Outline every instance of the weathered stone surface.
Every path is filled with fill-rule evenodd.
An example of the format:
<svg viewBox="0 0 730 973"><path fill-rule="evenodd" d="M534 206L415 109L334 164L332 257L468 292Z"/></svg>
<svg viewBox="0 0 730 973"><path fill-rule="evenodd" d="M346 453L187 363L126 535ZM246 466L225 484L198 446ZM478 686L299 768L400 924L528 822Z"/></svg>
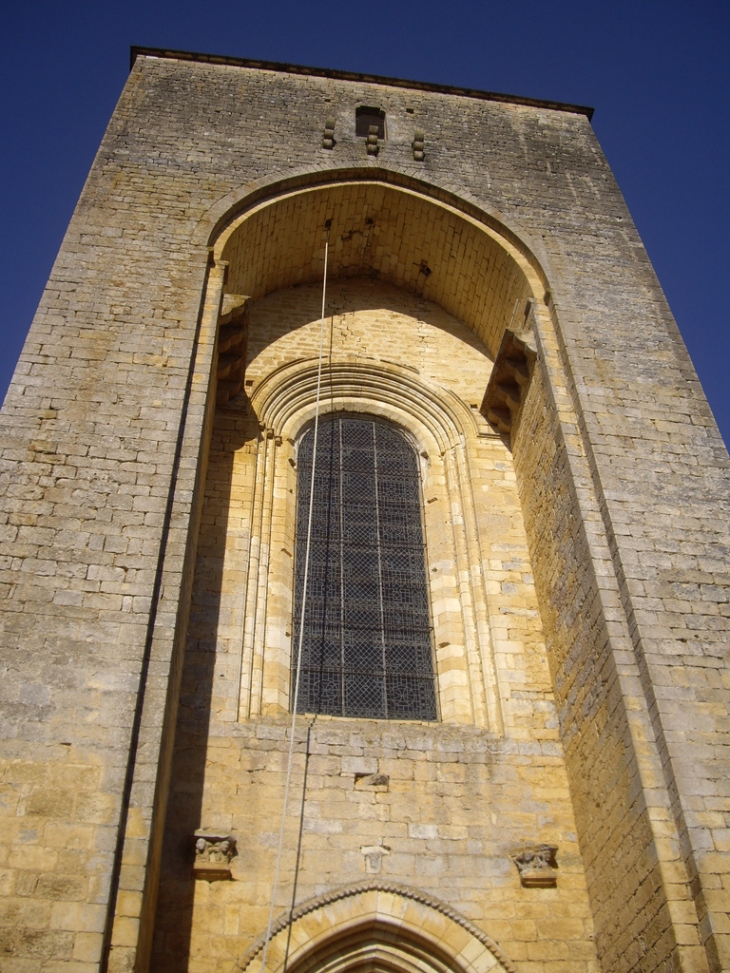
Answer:
<svg viewBox="0 0 730 973"><path fill-rule="evenodd" d="M523 971L721 970L730 966L727 748L730 555L728 457L644 250L583 112L551 106L236 64L141 56L135 63L62 245L2 412L0 539L2 634L0 810L0 953L16 971L95 970L111 945L109 970L143 968L152 949L158 875L162 872L155 961L157 969L228 970L266 927L287 753L296 437L311 414L325 220L330 219L329 405L374 412L402 424L423 455L424 510L441 722L421 726L318 718L311 727L297 902L370 877L424 889L485 931ZM506 328L538 350L509 448L478 412ZM223 829L239 842L230 882L193 882L188 838L202 828ZM511 856L542 844L558 847L557 888L522 888ZM355 132L355 109L363 104L385 111L386 134L371 155ZM246 328L246 344L215 351L220 310ZM417 919L458 949L479 949L460 926L439 929L438 909ZM302 794L306 722L300 722L292 792ZM357 774L387 776L388 789L354 786ZM289 907L291 886L281 883L277 910ZM286 830L290 858L298 824L293 813Z"/></svg>

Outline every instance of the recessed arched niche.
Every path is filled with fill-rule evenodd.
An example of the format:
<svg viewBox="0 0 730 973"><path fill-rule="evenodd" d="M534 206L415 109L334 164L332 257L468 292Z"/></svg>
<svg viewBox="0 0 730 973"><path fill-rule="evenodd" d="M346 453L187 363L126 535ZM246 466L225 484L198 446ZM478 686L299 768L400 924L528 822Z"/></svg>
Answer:
<svg viewBox="0 0 730 973"><path fill-rule="evenodd" d="M472 329L495 358L505 328L523 325L525 301L542 297L545 287L534 259L505 229L412 188L365 178L347 180L281 191L272 198L252 204L219 232L214 247L215 258L228 262L226 292L254 299L285 287L323 280L325 243L329 231L328 272L330 279L364 276L387 281L432 301Z"/></svg>
<svg viewBox="0 0 730 973"><path fill-rule="evenodd" d="M430 197L419 187L351 177L341 181L270 189L266 198L250 201L221 221L212 250L216 265L226 267L222 317L238 314L245 330L245 373L232 400L221 399L223 413L211 445L209 475L231 486L227 502L211 487L210 525L201 532L199 560L210 556L219 565L206 574L219 580L221 611L213 641L234 669L237 656L241 682L220 705L232 720L285 714L291 707L294 618L294 573L298 437L314 415L340 411L364 413L392 422L407 433L421 461L423 518L439 720L483 726L496 733L529 734L514 707L513 644L527 646L543 642L512 458L504 438L479 412L505 329L526 333L533 321L524 314L545 290L533 258L503 227L451 199ZM326 328L320 326L326 250L327 255ZM190 627L195 635L198 616L193 610Z"/></svg>

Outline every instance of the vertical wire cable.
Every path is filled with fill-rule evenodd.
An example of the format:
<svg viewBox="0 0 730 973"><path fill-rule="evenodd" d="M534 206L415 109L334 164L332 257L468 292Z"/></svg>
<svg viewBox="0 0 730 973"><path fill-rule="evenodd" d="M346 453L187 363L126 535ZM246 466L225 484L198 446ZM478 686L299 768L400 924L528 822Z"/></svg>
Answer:
<svg viewBox="0 0 730 973"><path fill-rule="evenodd" d="M298 643L297 648L296 674L292 708L292 715L285 787L275 871L268 922L261 963L261 973L265 971L279 881L292 768L301 670L301 664L311 542L316 463L324 339L325 311L330 221L325 223L326 233L318 363L315 403L314 438L310 484L308 517Z"/></svg>

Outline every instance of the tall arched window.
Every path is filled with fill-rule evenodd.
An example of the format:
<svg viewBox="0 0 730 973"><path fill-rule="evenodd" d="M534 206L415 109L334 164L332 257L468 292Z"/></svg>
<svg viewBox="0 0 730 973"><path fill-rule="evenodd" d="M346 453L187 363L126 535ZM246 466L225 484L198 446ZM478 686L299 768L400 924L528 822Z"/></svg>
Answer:
<svg viewBox="0 0 730 973"><path fill-rule="evenodd" d="M311 551L305 612L298 711L344 716L424 720L437 719L421 510L421 493L417 456L401 431L380 420L361 414L336 414L320 419L314 485ZM299 486L298 491L294 647L296 653L299 638L314 435L311 427L301 438L298 451Z"/></svg>

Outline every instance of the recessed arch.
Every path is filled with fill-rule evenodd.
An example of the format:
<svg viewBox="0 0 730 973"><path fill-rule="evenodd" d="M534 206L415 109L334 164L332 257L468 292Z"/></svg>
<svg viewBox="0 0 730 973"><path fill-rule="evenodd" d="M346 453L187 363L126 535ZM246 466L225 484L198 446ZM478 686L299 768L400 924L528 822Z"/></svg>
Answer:
<svg viewBox="0 0 730 973"><path fill-rule="evenodd" d="M547 277L524 228L515 229L498 209L485 210L481 201L463 189L457 194L435 182L424 180L420 171L391 165L387 169L378 164L356 165L340 168L323 165L305 166L297 170L268 171L264 177L247 183L245 191L235 189L219 199L200 220L193 234L193 242L206 246L214 251L222 236L230 226L262 203L272 202L292 192L304 189L316 189L348 181L374 182L411 191L426 200L447 205L494 232L522 254L547 288Z"/></svg>
<svg viewBox="0 0 730 973"><path fill-rule="evenodd" d="M495 941L459 912L428 893L399 884L386 882L364 882L334 890L303 903L291 912L280 915L273 924L263 973L282 973L285 967L288 973L342 973L365 969L389 969L396 973L506 973L517 973L515 966ZM262 935L232 967L231 973L240 973L260 967L266 936Z"/></svg>
<svg viewBox="0 0 730 973"><path fill-rule="evenodd" d="M265 433L257 457L254 521L262 531L247 596L239 709L240 719L280 714L288 709L291 643L292 586L288 569L291 556L296 434L314 415L316 367L309 341L298 330L313 324L312 294L320 288L324 264L325 220L331 220L329 275L341 279L340 288L388 287L403 294L405 315L420 321L421 305L440 308L482 346L484 359L495 358L505 330L527 331L541 314L524 315L526 308L544 297L544 278L528 250L495 221L451 200L428 195L426 188L369 172L316 175L316 182L259 187L221 219L212 252L217 266L227 265L228 308L245 305L250 357L246 378L249 412ZM487 381L465 401L457 384L445 388L436 373L423 376L413 364L395 365L389 347L375 349L364 336L357 356L344 346L325 369L328 409L379 414L409 431L427 463L424 473L426 537L439 540L431 549L445 552L431 566L432 605L435 619L440 712L445 722L473 723L501 733L504 729L502 698L492 644L504 631L485 590L493 583L479 522L484 483L477 497L470 469L485 439L496 438L477 411ZM352 308L347 297L345 314L381 308L380 303ZM290 352L284 343L267 359L258 355L292 337ZM308 305L293 324L287 301L298 307ZM268 570L277 581L264 586L259 576ZM435 257L424 250L424 241L433 241ZM490 446L495 458L503 443ZM274 324L277 307L282 325Z"/></svg>
<svg viewBox="0 0 730 973"><path fill-rule="evenodd" d="M321 280L324 267L325 221L331 222L328 272L331 277L370 276L390 282L435 303L466 324L483 341L494 358L505 328L522 329L527 300L541 301L547 288L545 276L533 254L511 231L487 214L434 188L384 172L347 170L304 181L291 180L256 190L231 208L219 221L211 247L215 260L228 263L226 292L255 299L282 288Z"/></svg>

